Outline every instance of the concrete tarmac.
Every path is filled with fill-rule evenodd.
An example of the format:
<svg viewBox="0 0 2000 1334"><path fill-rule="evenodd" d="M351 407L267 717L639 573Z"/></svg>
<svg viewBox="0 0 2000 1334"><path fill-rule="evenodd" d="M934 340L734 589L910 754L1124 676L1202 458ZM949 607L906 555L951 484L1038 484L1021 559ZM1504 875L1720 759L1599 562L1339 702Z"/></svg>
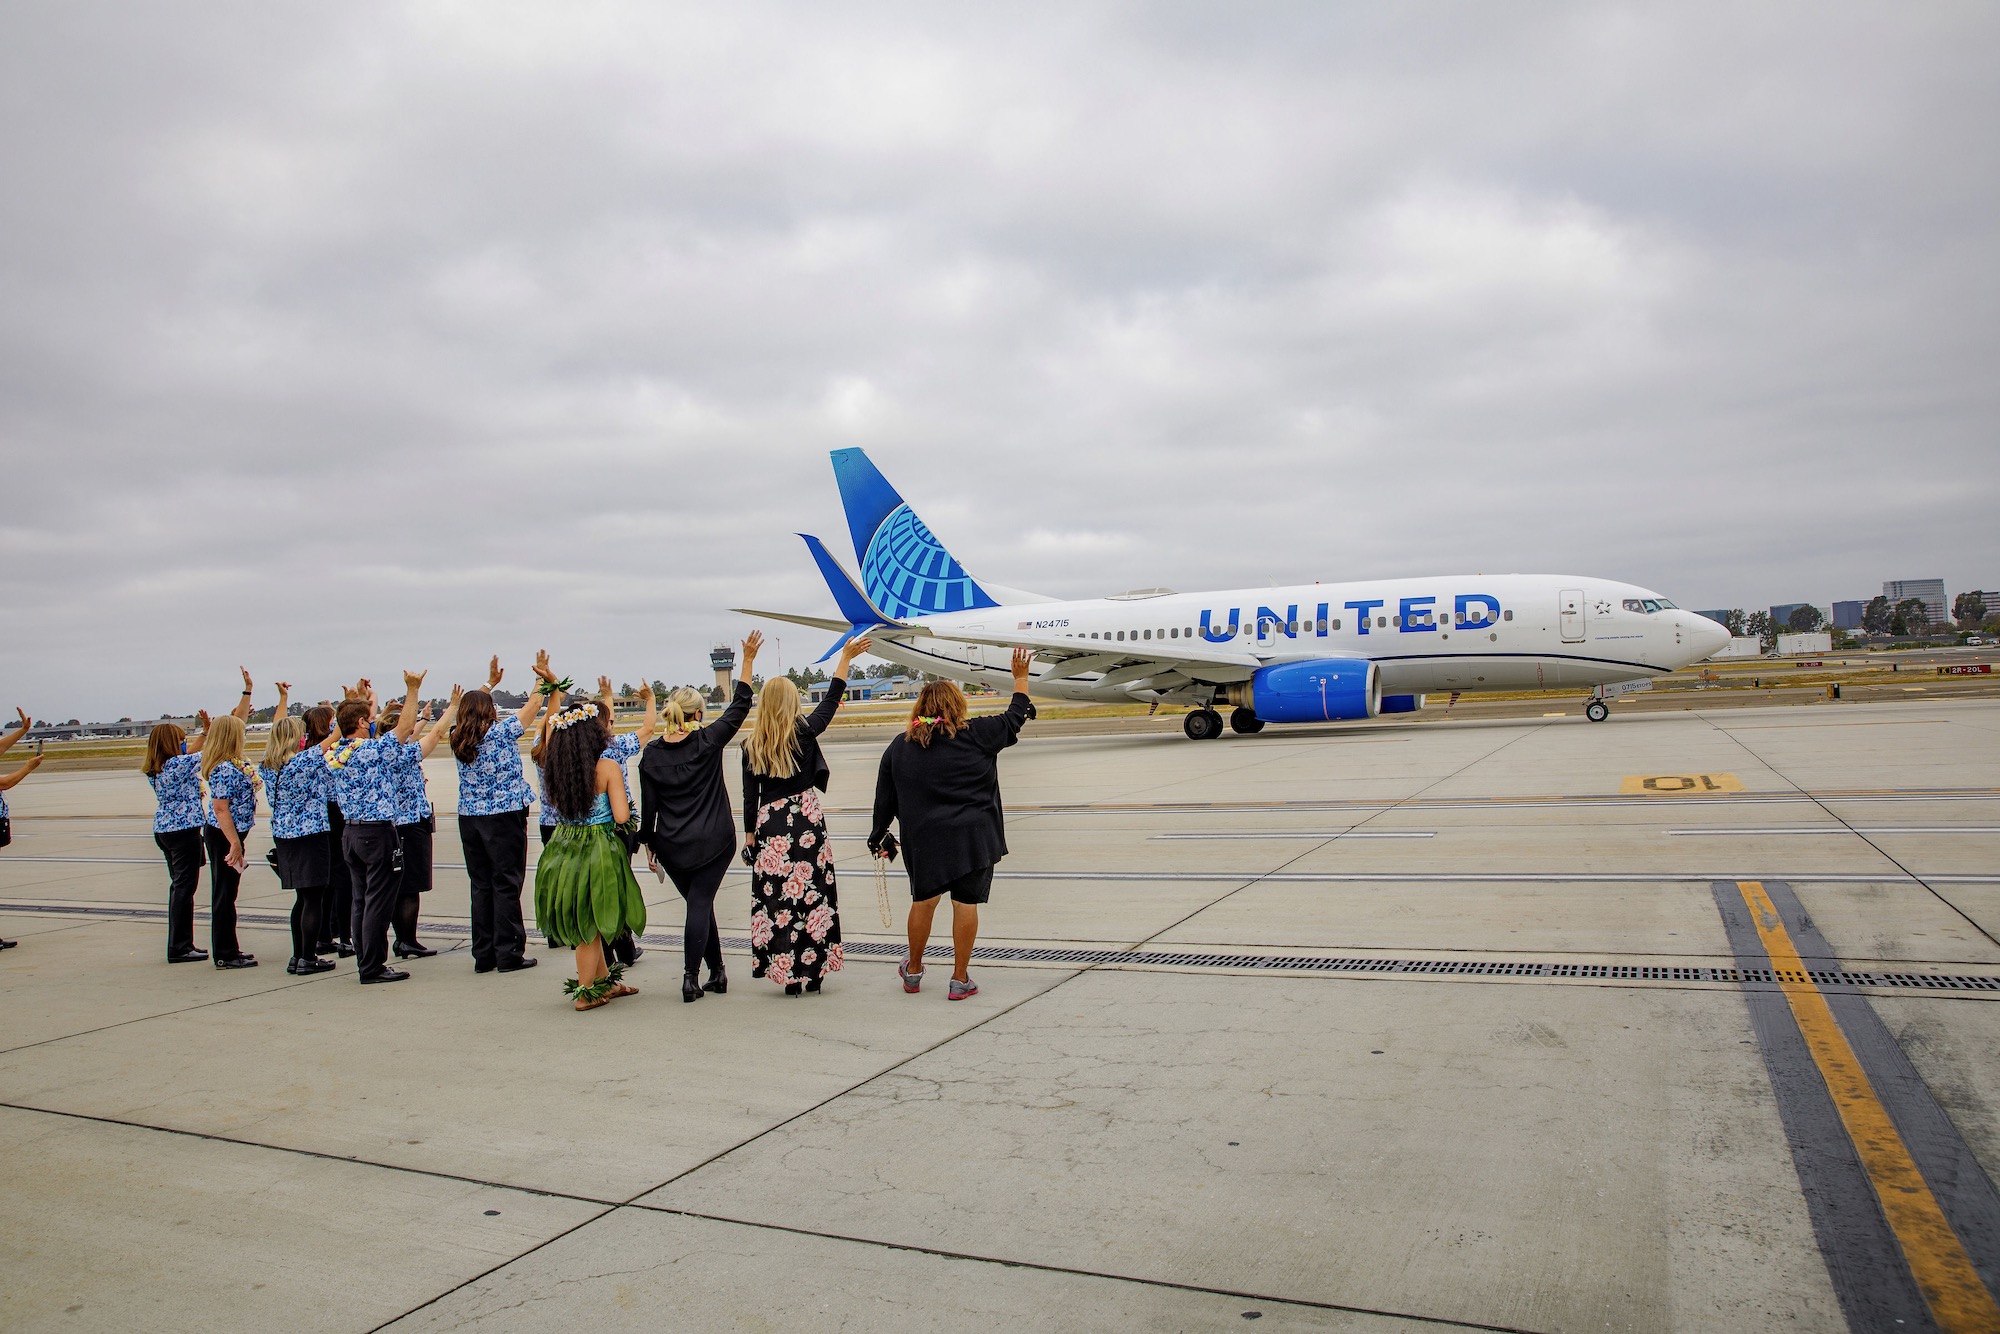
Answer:
<svg viewBox="0 0 2000 1334"><path fill-rule="evenodd" d="M40 773L13 791L15 841L0 862L0 1023L0 1136L13 1187L0 1196L0 1327L9 1330L783 1330L1142 1329L1529 1330L1996 1329L2000 1312L2000 700L1665 712L1282 729L1197 744L1156 729L1027 738L1002 759L1011 848L983 917L978 997L948 1003L940 935L918 997L894 979L906 887L896 876L885 929L863 844L879 742L829 744L848 965L819 997L791 999L747 975L748 878L733 874L720 899L732 990L690 1006L678 999L680 901L642 871L651 917L638 997L578 1015L559 996L568 955L511 976L472 973L449 763L428 766L441 826L424 934L444 951L391 988L284 974L286 896L263 866L261 819L240 904L255 971L164 964L164 870L150 837L151 796L136 773Z"/></svg>

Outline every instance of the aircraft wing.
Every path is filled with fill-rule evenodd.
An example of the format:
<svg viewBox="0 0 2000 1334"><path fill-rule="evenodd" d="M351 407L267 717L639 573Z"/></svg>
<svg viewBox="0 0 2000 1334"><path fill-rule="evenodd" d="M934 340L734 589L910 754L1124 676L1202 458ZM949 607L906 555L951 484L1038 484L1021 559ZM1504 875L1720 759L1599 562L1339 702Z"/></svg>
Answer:
<svg viewBox="0 0 2000 1334"><path fill-rule="evenodd" d="M881 628L873 632L882 638L899 639L913 632L941 639L1005 648L1020 646L1033 649L1038 660L1059 665L1071 660L1089 658L1093 662L1079 671L1106 671L1124 664L1158 664L1161 671L1180 663L1220 667L1257 668L1264 660L1243 649L1188 640L1172 641L1109 642L1101 640L1082 640L1029 630L975 629L932 625L920 620L909 620L898 626Z"/></svg>

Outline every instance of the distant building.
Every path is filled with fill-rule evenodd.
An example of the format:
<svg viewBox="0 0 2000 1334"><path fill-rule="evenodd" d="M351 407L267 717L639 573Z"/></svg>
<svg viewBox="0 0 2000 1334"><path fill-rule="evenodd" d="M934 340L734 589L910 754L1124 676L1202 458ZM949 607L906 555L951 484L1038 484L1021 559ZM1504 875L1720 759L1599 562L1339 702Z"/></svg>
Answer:
<svg viewBox="0 0 2000 1334"><path fill-rule="evenodd" d="M1762 640L1755 636L1732 637L1731 641L1708 660L1715 661L1738 659L1754 659L1762 656Z"/></svg>
<svg viewBox="0 0 2000 1334"><path fill-rule="evenodd" d="M1789 623L1789 618L1793 611L1812 604L1804 603L1774 604L1768 610L1774 629L1783 630Z"/></svg>
<svg viewBox="0 0 2000 1334"><path fill-rule="evenodd" d="M1861 628L1866 601L1850 600L1848 601L1835 601L1832 605L1832 621L1834 628L1842 630L1857 630Z"/></svg>
<svg viewBox="0 0 2000 1334"><path fill-rule="evenodd" d="M1809 632L1811 633L1782 634L1777 637L1777 651L1782 656L1790 656L1828 653L1832 650L1831 635L1826 632Z"/></svg>
<svg viewBox="0 0 2000 1334"><path fill-rule="evenodd" d="M1926 607L1932 625L1946 625L1950 623L1949 608L1942 579L1887 580L1883 585L1883 595L1887 598L1892 609L1903 601L1912 598L1922 601Z"/></svg>

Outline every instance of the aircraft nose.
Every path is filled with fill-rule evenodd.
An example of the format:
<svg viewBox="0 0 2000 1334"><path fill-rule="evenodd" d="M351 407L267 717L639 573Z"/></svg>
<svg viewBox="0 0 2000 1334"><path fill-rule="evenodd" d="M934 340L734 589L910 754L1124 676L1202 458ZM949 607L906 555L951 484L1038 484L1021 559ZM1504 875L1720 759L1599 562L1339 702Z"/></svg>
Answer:
<svg viewBox="0 0 2000 1334"><path fill-rule="evenodd" d="M1692 623L1689 640L1697 649L1696 661L1704 660L1728 645L1732 639L1728 629L1710 618L1688 613Z"/></svg>

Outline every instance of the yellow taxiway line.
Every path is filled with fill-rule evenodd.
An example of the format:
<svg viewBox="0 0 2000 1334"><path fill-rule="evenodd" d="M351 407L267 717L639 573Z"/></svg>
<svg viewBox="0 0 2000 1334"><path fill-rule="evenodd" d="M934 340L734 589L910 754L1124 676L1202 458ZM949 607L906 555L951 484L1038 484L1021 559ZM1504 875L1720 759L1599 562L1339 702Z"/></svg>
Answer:
<svg viewBox="0 0 2000 1334"><path fill-rule="evenodd" d="M1948 1334L1993 1334L2000 1329L2000 1310L1920 1172L1822 994L1810 976L1762 882L1740 880L1738 887L1792 1012L1901 1249L1913 1277L1939 1327Z"/></svg>

